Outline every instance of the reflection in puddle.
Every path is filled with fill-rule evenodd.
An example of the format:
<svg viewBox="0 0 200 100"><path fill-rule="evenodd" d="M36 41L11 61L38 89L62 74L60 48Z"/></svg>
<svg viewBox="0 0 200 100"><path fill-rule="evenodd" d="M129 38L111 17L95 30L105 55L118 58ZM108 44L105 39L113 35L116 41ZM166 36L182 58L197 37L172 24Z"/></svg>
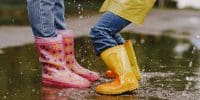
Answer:
<svg viewBox="0 0 200 100"><path fill-rule="evenodd" d="M90 89L82 89L84 90L70 88L68 89L62 89L50 87L42 87L41 92L42 96L41 99L44 100L84 100L86 99L94 93L90 92Z"/></svg>
<svg viewBox="0 0 200 100"><path fill-rule="evenodd" d="M17 100L35 100L42 99L46 100L50 99L65 100L95 100L93 99L102 100L139 100L144 99L146 100L151 99L156 100L165 99L198 100L200 97L200 53L192 44L189 40L181 39L174 38L166 36L151 36L147 35L131 34L127 33L123 34L126 39L130 39L134 42L134 46L137 54L138 62L141 68L143 74L143 78L141 82L141 87L137 90L130 93L126 93L121 95L102 95L95 93L95 86L101 82L110 81L104 77L104 73L107 69L101 60L93 54L93 51L91 43L88 37L81 37L76 39L76 55L78 60L83 66L87 66L90 70L95 70L101 73L102 77L100 81L96 82L92 88L82 90L74 89L61 89L41 86L40 81L40 74L41 66L39 62L38 62L36 50L33 44L26 45L20 47L6 48L1 51L4 53L0 53L0 99Z"/></svg>

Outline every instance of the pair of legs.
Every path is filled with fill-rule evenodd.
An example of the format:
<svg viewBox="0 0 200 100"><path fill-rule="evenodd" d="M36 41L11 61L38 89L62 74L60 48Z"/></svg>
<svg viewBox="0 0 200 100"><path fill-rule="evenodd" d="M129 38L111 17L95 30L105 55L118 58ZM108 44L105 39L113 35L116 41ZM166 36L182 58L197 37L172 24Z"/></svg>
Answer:
<svg viewBox="0 0 200 100"><path fill-rule="evenodd" d="M91 86L92 82L99 79L99 77L98 73L89 70L79 65L75 58L74 47L74 39L73 32L71 31L67 31L66 26L65 18L64 15L65 11L64 4L64 0L29 0L27 1L28 5L28 10L29 18L33 32L35 37L35 42L38 50L39 58L39 59L43 66L42 75L42 82L46 85L52 85L57 86L64 87L83 88Z"/></svg>
<svg viewBox="0 0 200 100"><path fill-rule="evenodd" d="M64 0L28 0L28 7L29 17L33 32L35 37L56 37L57 35L57 30L66 30L66 23L64 15L65 9L64 4ZM92 28L90 35L94 45L96 54L98 55L103 51L108 48L124 43L124 40L118 32L122 30L125 27L130 24L130 21L124 19L110 12L106 12L101 18L97 24Z"/></svg>

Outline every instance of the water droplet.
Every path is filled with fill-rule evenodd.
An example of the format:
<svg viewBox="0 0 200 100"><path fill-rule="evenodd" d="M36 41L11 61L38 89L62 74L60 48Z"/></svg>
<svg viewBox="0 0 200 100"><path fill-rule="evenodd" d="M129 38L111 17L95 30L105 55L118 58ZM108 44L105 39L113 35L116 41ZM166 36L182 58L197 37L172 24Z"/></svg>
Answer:
<svg viewBox="0 0 200 100"><path fill-rule="evenodd" d="M78 7L81 7L81 4L78 4Z"/></svg>
<svg viewBox="0 0 200 100"><path fill-rule="evenodd" d="M192 67L193 63L192 60L189 64L189 67Z"/></svg>
<svg viewBox="0 0 200 100"><path fill-rule="evenodd" d="M35 92L35 89L32 89L32 92Z"/></svg>
<svg viewBox="0 0 200 100"><path fill-rule="evenodd" d="M85 61L84 57L83 60L82 58L80 62L84 62Z"/></svg>
<svg viewBox="0 0 200 100"><path fill-rule="evenodd" d="M2 97L5 99L7 99L7 96Z"/></svg>
<svg viewBox="0 0 200 100"><path fill-rule="evenodd" d="M141 39L140 41L142 45L143 44L145 43L145 39Z"/></svg>

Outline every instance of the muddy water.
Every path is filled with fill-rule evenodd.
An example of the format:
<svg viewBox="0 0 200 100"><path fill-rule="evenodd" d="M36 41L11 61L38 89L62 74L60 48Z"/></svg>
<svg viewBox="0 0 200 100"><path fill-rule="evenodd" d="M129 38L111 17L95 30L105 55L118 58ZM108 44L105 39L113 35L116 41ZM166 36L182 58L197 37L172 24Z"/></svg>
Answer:
<svg viewBox="0 0 200 100"><path fill-rule="evenodd" d="M75 89L62 89L42 86L40 82L41 66L38 60L36 51L34 45L30 44L19 47L6 48L1 51L0 56L0 99L15 100L36 100L41 99L50 100L54 99L59 100L101 100L161 100L166 99L173 100L199 100L200 96L200 53L188 40L175 38L168 36L153 36L134 34L130 34L127 33L123 34L126 39L131 39L134 43L134 45L138 59L138 62L141 68L142 72L143 78L141 82L141 88L131 92L120 95L104 95L96 94L94 90L96 85L102 82L110 81L104 77L104 71L107 70L105 66L101 60L93 54L91 43L88 37L81 37L76 39L76 46L77 58L80 63L90 69L97 71L101 73L102 77L100 81L96 82L92 88L88 89L81 90Z"/></svg>

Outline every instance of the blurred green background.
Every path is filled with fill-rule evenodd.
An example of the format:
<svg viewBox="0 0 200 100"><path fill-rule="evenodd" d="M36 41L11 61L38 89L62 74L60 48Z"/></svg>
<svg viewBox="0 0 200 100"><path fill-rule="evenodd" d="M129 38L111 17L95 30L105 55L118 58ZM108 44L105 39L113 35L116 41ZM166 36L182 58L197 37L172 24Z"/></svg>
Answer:
<svg viewBox="0 0 200 100"><path fill-rule="evenodd" d="M26 8L26 0L0 0L0 25L28 25L27 11ZM93 13L97 13L104 0L65 0L66 12L66 16L77 16L80 14L78 13L79 11L78 7L80 4L82 9L83 7L83 11L81 13L83 16L89 14ZM158 0L156 3L155 7L164 8L174 8L176 7L176 3L171 0ZM88 13L89 12L91 13Z"/></svg>

